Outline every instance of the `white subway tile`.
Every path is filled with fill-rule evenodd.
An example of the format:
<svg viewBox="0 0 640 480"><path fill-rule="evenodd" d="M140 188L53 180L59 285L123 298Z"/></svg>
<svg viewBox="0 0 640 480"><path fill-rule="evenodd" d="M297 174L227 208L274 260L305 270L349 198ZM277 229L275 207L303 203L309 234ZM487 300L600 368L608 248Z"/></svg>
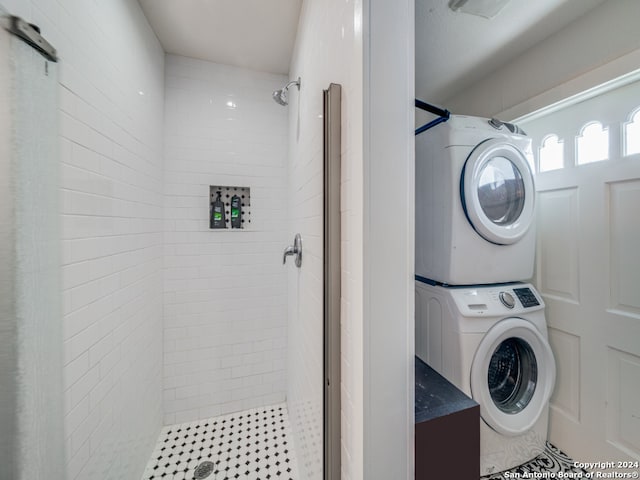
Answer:
<svg viewBox="0 0 640 480"><path fill-rule="evenodd" d="M232 402L232 391L242 386L247 396L262 380L259 375L253 375L262 356L253 354L255 343L270 340L274 333L268 326L276 323L285 327L286 311L270 309L273 304L284 304L286 300L286 279L280 263L280 254L287 241L284 228L287 220L287 111L272 103L269 92L285 84L286 77L261 73L170 55L166 58L165 149L165 180L164 238L167 245L164 267L164 294L165 344L171 348L165 352L165 389L183 388L184 395L192 394L198 384L202 395L192 396L189 406L198 408L201 415L217 415L231 408L241 408L242 402ZM269 218L249 227L250 232L213 232L208 229L208 185L251 186L252 209ZM277 348L286 349L286 328L277 331L281 338ZM226 108L229 93L233 93L236 110ZM285 387L279 382L283 397ZM255 396L262 397L262 389Z"/></svg>
<svg viewBox="0 0 640 480"><path fill-rule="evenodd" d="M118 473L121 478L138 478L162 422L161 401L161 335L150 335L142 350L126 338L139 325L145 325L145 315L156 315L159 330L161 310L155 306L161 297L161 285L153 274L161 263L162 251L152 248L162 242L162 138L163 68L164 54L138 6L125 5L123 0L101 4L76 1L26 0L15 13L39 24L60 52L60 83L61 221L63 242L64 354L66 362L64 372L66 427L69 436L68 467L70 480L82 475L102 479L96 468L105 468L104 460L123 467ZM149 85L155 97L143 104L137 98L137 90L131 96L121 95L133 85ZM131 293L121 293L121 282L139 298L136 308L131 308ZM126 263L115 263L111 257L132 252ZM157 236L135 235L140 225ZM132 415L141 419L137 425L122 420ZM118 396L106 402L115 385L119 385ZM123 222L124 217L134 217L134 222ZM125 364L121 358L139 360ZM119 443L136 447L120 449Z"/></svg>

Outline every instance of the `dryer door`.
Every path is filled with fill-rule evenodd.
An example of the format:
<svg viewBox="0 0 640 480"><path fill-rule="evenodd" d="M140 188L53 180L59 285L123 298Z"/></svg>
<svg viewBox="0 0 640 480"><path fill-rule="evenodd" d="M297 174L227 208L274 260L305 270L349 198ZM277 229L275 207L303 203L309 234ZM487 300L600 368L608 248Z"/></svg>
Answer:
<svg viewBox="0 0 640 480"><path fill-rule="evenodd" d="M547 405L553 389L556 371L554 358L548 342L532 323L520 318L508 318L499 322L487 332L476 352L471 371L471 389L473 398L480 404L481 417L491 428L504 435L513 436L523 433L533 427Z"/></svg>
<svg viewBox="0 0 640 480"><path fill-rule="evenodd" d="M535 191L532 173L526 157L519 149L501 139L490 139L476 146L466 161L461 178L461 199L467 218L476 232L489 242L502 245L514 244L524 236L534 220L534 207Z"/></svg>

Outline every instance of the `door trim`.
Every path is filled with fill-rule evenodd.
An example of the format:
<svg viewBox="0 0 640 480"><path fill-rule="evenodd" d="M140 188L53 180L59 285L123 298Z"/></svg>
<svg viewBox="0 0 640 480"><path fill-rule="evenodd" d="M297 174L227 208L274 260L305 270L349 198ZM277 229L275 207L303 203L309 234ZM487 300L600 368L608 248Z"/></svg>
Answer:
<svg viewBox="0 0 640 480"><path fill-rule="evenodd" d="M324 122L324 258L324 376L324 480L339 480L341 473L341 406L340 399L341 377L340 320L341 298L341 223L340 200L341 174L341 85L331 83L327 90L323 90L324 104L323 118Z"/></svg>

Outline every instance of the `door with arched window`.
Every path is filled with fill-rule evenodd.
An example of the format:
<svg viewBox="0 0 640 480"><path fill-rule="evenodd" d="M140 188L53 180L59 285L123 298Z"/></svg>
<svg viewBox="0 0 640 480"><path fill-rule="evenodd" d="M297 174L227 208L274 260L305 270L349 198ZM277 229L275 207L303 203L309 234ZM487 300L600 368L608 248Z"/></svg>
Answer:
<svg viewBox="0 0 640 480"><path fill-rule="evenodd" d="M575 458L640 458L640 452L640 327L640 80L541 115L531 120L521 119L518 124L532 137L535 160L537 200L537 251L535 284L546 302L550 341L557 364L557 382L551 401L550 440L562 446Z"/></svg>

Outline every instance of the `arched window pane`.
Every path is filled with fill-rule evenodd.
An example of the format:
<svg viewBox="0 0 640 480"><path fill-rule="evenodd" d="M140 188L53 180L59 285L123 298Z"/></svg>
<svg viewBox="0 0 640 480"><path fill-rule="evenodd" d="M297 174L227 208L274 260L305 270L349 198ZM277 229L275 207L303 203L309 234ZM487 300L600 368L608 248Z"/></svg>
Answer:
<svg viewBox="0 0 640 480"><path fill-rule="evenodd" d="M564 142L560 140L556 135L548 135L543 141L539 149L539 168L541 172L554 170L564 168Z"/></svg>
<svg viewBox="0 0 640 480"><path fill-rule="evenodd" d="M581 133L577 138L577 165L585 164L604 160L608 159L609 135L608 129L602 127L599 122L592 122L584 126Z"/></svg>
<svg viewBox="0 0 640 480"><path fill-rule="evenodd" d="M631 118L630 121L625 124L625 143L624 147L625 155L630 155L640 153L640 110L639 108Z"/></svg>

